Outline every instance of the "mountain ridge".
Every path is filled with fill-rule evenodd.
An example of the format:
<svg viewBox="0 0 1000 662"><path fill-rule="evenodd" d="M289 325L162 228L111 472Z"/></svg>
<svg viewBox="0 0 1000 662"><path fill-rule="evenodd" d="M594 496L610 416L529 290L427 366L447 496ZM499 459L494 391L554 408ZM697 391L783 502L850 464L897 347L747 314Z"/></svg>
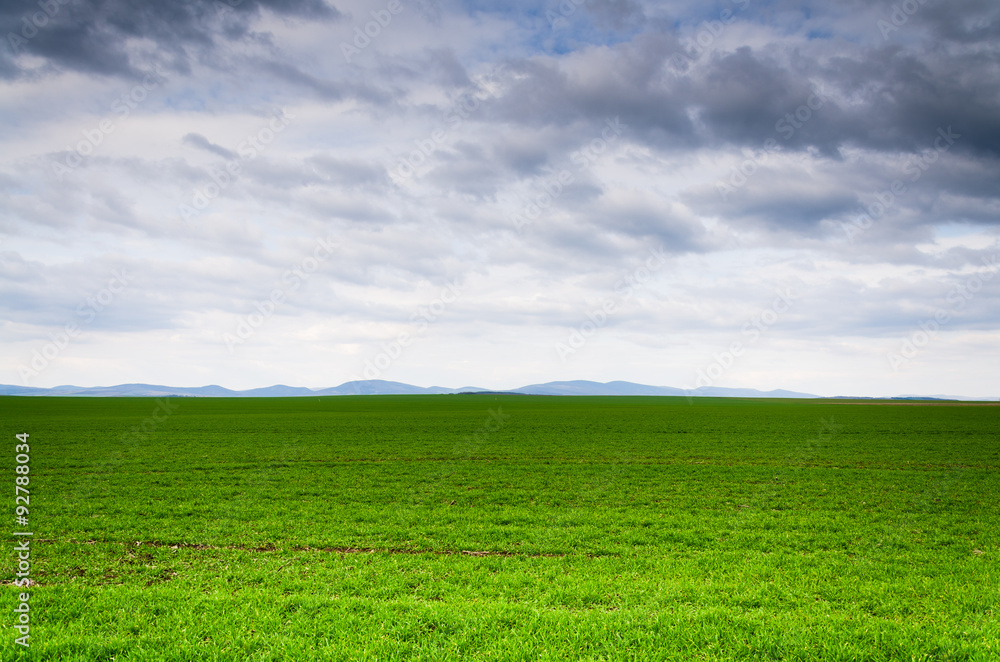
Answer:
<svg viewBox="0 0 1000 662"><path fill-rule="evenodd" d="M586 380L555 381L530 385L508 390L488 389L472 386L455 389L437 386L423 387L388 380L357 380L344 383L338 386L315 389L281 384L242 390L235 390L216 385L192 387L177 387L140 383L85 387L70 385L63 385L47 388L0 384L0 395L7 396L138 397L296 397L350 395L452 394L480 392L562 396L663 396L781 398L824 398L824 396L781 389L766 391L745 388L705 387L690 390L665 386L656 386L617 380L604 383ZM897 399L994 401L1000 398L974 398L962 396L931 396L905 395L893 397ZM858 396L834 396L838 399Z"/></svg>

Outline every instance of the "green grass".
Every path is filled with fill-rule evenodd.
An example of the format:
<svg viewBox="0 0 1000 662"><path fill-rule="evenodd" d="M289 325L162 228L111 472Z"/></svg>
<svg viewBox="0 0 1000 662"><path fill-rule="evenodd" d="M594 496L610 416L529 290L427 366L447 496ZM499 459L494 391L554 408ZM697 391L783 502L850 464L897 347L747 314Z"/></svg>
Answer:
<svg viewBox="0 0 1000 662"><path fill-rule="evenodd" d="M15 645L14 610L20 590L5 583L0 594L1 659L81 660L1000 660L1000 625L997 618L1000 503L1000 406L886 405L823 401L462 395L257 399L156 399L0 398L8 450L1 455L13 525L14 433L30 432L32 566L30 650ZM0 557L4 580L14 573L13 541Z"/></svg>

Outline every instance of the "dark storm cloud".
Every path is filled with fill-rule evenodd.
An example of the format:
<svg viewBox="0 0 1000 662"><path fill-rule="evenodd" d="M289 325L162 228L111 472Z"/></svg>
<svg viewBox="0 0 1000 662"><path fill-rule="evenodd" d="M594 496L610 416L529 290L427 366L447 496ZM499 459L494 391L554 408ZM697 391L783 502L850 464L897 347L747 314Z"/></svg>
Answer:
<svg viewBox="0 0 1000 662"><path fill-rule="evenodd" d="M554 126L577 120L619 116L646 142L672 148L729 144L754 147L773 137L782 148L798 150L814 147L834 158L842 148L854 147L890 152L916 152L931 147L939 128L952 127L964 137L956 149L1000 158L1000 115L997 111L1000 81L996 75L1000 54L988 30L962 32L963 47L949 50L921 41L906 45L877 39L832 56L821 44L739 46L730 52L721 47L699 54L691 51L690 37L651 23L644 34L610 48L608 57L590 58L591 66L568 66L569 58L536 57L510 62L505 96L490 106L496 120ZM937 14L919 14L924 24L931 24ZM692 64L681 71L676 65L678 56ZM949 14L946 25L963 23Z"/></svg>
<svg viewBox="0 0 1000 662"><path fill-rule="evenodd" d="M196 133L188 133L182 138L182 142L187 145L212 153L227 159L232 159L236 158L236 154L229 150L209 141L206 137Z"/></svg>
<svg viewBox="0 0 1000 662"><path fill-rule="evenodd" d="M785 228L808 234L818 232L818 225L823 220L845 216L862 206L858 192L836 181L821 183L807 175L774 170L760 173L742 190L736 190L723 197L715 188L685 195L684 199L696 207L701 213L715 215L733 223L748 223L754 226L774 230Z"/></svg>
<svg viewBox="0 0 1000 662"><path fill-rule="evenodd" d="M827 130L833 119L842 115L835 103L818 90L812 81L783 65L767 54L753 52L749 47L741 47L733 53L712 57L697 78L688 81L689 102L707 131L706 140L742 146L761 147L769 138L782 148L801 149L812 146L829 155L836 155L839 140Z"/></svg>
<svg viewBox="0 0 1000 662"><path fill-rule="evenodd" d="M150 40L158 50L156 62L176 72L187 73L192 60L210 56L221 44L252 37L252 24L265 10L281 16L306 20L331 20L341 16L336 9L320 0L191 0L184 2L163 2L136 0L52 0L48 3L12 2L0 4L0 34L5 35L6 47L0 51L0 73L9 78L24 73L11 59L22 51L44 58L57 68L111 76L135 77L148 63L141 63L124 47L127 40Z"/></svg>
<svg viewBox="0 0 1000 662"><path fill-rule="evenodd" d="M672 94L670 88L659 84L644 69L646 62L624 58L612 60L599 70L573 77L560 68L556 61L537 59L511 63L504 72L509 76L506 94L487 108L489 115L501 121L511 121L533 126L558 127L583 120L598 123L610 118L620 117L622 122L654 141L694 146L693 128L683 100Z"/></svg>
<svg viewBox="0 0 1000 662"><path fill-rule="evenodd" d="M854 100L829 126L830 137L843 145L853 145L875 150L914 152L930 148L939 129L949 127L962 136L954 149L1000 159L1000 116L997 112L996 101L1000 92L1000 81L995 74L1000 59L996 53L945 56L939 53L912 53L893 46L867 52L864 57L835 57L815 71L842 96Z"/></svg>
<svg viewBox="0 0 1000 662"><path fill-rule="evenodd" d="M890 40L904 36L911 31L923 28L935 42L952 42L962 44L995 41L1000 34L1000 7L992 0L964 0L932 3L926 0L920 1L915 11L897 0L880 0L872 4L876 7L877 27L884 40Z"/></svg>

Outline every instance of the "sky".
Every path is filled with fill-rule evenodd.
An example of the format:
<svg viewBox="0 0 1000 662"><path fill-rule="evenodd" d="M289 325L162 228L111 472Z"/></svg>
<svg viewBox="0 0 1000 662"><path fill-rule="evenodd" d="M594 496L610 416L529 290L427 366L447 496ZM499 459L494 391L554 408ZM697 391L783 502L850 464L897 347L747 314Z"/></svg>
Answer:
<svg viewBox="0 0 1000 662"><path fill-rule="evenodd" d="M279 384L326 388L354 379L384 379L424 386L508 388L556 380L628 381L683 388L711 386L798 390L825 396L925 394L1000 397L1000 5L993 0L679 1L581 0L500 3L423 0L12 0L0 8L0 383L34 386L146 383L243 389Z"/></svg>

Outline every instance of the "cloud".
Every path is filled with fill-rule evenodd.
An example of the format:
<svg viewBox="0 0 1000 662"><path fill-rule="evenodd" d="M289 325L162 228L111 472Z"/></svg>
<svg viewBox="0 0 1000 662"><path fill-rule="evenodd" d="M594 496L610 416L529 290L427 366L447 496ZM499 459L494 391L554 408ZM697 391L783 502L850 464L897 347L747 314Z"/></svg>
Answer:
<svg viewBox="0 0 1000 662"><path fill-rule="evenodd" d="M185 144L217 155L227 159L232 159L236 157L235 153L211 142L202 135L195 133L188 133L181 139Z"/></svg>
<svg viewBox="0 0 1000 662"><path fill-rule="evenodd" d="M74 0L33 25L37 2L0 7L0 31L17 36L0 49L0 108L9 129L0 139L0 337L10 349L6 381L18 382L16 367L122 267L135 281L39 379L42 383L189 382L188 375L238 388L285 380L319 386L344 382L451 282L463 292L382 377L418 383L512 385L567 376L682 385L787 287L802 293L724 385L811 391L995 391L987 348L999 322L995 280L984 277L1000 246L1000 123L996 111L999 8L984 0L918 5L908 14L889 0L794 4L598 1L577 4L409 3L348 63L341 48L366 28L379 4L312 0L166 3ZM983 284L910 367L917 382L887 369L883 355L981 271ZM308 275L235 355L220 339L303 264L318 238L336 237L340 250ZM625 299L586 349L563 363L552 348L632 275L655 247L665 262ZM269 127L275 113L289 120L279 132ZM966 375L946 387L936 374ZM151 71L157 84L133 93ZM136 363L117 358L124 346Z"/></svg>
<svg viewBox="0 0 1000 662"><path fill-rule="evenodd" d="M28 70L16 64L16 54L27 54L42 58L56 69L78 71L107 76L140 77L151 64L150 59L177 73L188 73L193 62L209 60L225 44L253 37L252 24L266 12L284 17L306 21L335 20L341 16L335 8L319 0L196 0L179 4L148 1L102 0L75 0L70 3L57 0L44 6L5 4L0 11L0 32L7 34L10 48L0 58L8 75L25 74Z"/></svg>

